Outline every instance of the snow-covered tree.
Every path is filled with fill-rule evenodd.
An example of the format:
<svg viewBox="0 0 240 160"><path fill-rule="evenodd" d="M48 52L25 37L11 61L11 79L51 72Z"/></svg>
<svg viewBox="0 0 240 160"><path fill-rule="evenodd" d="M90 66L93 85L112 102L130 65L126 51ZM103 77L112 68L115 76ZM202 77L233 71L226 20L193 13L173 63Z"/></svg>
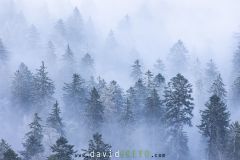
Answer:
<svg viewBox="0 0 240 160"><path fill-rule="evenodd" d="M134 64L132 66L131 76L135 82L136 81L140 79L141 77L142 79L142 67L139 60L135 60Z"/></svg>
<svg viewBox="0 0 240 160"><path fill-rule="evenodd" d="M227 156L229 160L239 160L240 158L240 126L239 122L235 122L230 125L230 128L228 132L228 141L227 152Z"/></svg>
<svg viewBox="0 0 240 160"><path fill-rule="evenodd" d="M193 106L192 90L192 86L184 76L180 74L177 74L176 76L171 79L166 88L164 92L164 100L166 107L166 122L170 125L168 126L180 128L184 126L185 125L191 126L192 125L191 120L193 116L192 112L194 107Z"/></svg>
<svg viewBox="0 0 240 160"><path fill-rule="evenodd" d="M208 159L211 160L221 160L227 158L225 154L227 145L227 135L229 124L229 118L230 114L227 110L227 106L226 105L217 95L213 95L212 97L211 95L209 102L206 103L206 109L200 112L201 114L201 122L199 126L198 126L203 136L205 136L208 140Z"/></svg>
<svg viewBox="0 0 240 160"><path fill-rule="evenodd" d="M83 72L84 77L88 79L90 79L91 76L94 76L94 61L90 54L88 53L87 52L81 60L81 64Z"/></svg>
<svg viewBox="0 0 240 160"><path fill-rule="evenodd" d="M163 123L164 110L162 101L161 101L157 92L156 89L153 89L150 95L149 96L148 98L147 96L146 105L144 110L145 112L145 116L146 122L152 125L156 124L158 123L159 125L162 121Z"/></svg>
<svg viewBox="0 0 240 160"><path fill-rule="evenodd" d="M153 79L153 88L156 89L157 92L160 98L162 98L163 93L165 85L166 85L165 82L165 77L161 74L160 73L156 75Z"/></svg>
<svg viewBox="0 0 240 160"><path fill-rule="evenodd" d="M22 160L20 159L22 158L18 157L18 153L17 155L14 150L10 148L4 153L4 157L3 160Z"/></svg>
<svg viewBox="0 0 240 160"><path fill-rule="evenodd" d="M110 119L108 120L114 120L112 119L113 117L116 121L118 119L115 119L120 117L119 116L123 109L124 101L122 88L118 85L116 81L114 81L114 80L110 82L109 86L107 86L107 91L106 89L105 97L103 103L105 107L106 112L106 116Z"/></svg>
<svg viewBox="0 0 240 160"><path fill-rule="evenodd" d="M34 96L35 102L41 106L42 106L46 105L53 100L53 95L55 91L55 87L53 82L48 76L47 67L46 69L45 65L43 61L42 64L38 70L37 68L37 72L34 76Z"/></svg>
<svg viewBox="0 0 240 160"><path fill-rule="evenodd" d="M191 93L192 95L192 86L184 76L180 74L177 74L176 76L171 79L166 88L164 92L164 100L166 108L164 109L166 110L165 115L165 120L168 130L167 130L170 143L168 147L171 152L170 152L172 159L182 160L186 160L188 157L188 147L187 145L188 139L183 129L184 126L192 126L192 122L191 122L193 115L192 110L193 112L193 99Z"/></svg>
<svg viewBox="0 0 240 160"><path fill-rule="evenodd" d="M13 79L11 88L12 92L12 98L14 103L22 105L24 107L29 107L29 105L33 104L34 100L34 77L30 70L28 68L24 63L21 63L18 70L15 73Z"/></svg>
<svg viewBox="0 0 240 160"><path fill-rule="evenodd" d="M36 26L35 25L31 25L27 33L27 38L29 47L32 48L36 48L40 46L40 34Z"/></svg>
<svg viewBox="0 0 240 160"><path fill-rule="evenodd" d="M120 122L121 126L122 126L126 129L132 128L132 127L135 123L135 119L134 114L132 110L132 106L131 102L127 99L126 103L124 107L125 107L122 115L121 116Z"/></svg>
<svg viewBox="0 0 240 160"><path fill-rule="evenodd" d="M170 64L170 68L173 72L182 73L186 71L187 67L187 55L188 51L185 46L183 42L180 40L178 40L172 47L170 50L170 52L168 56L169 64Z"/></svg>
<svg viewBox="0 0 240 160"><path fill-rule="evenodd" d="M75 7L71 16L68 18L67 23L67 29L68 39L69 39L74 43L78 43L78 42L83 40L84 36L83 38L84 29L83 31L84 27L84 24L82 16L78 8L76 7Z"/></svg>
<svg viewBox="0 0 240 160"><path fill-rule="evenodd" d="M85 154L84 160L109 160L111 159L110 154L111 149L111 145L104 143L102 139L102 135L98 133L97 133L93 135L93 139L89 141L89 144L88 149L82 151L85 151L84 156ZM91 152L94 152L94 155L90 156Z"/></svg>
<svg viewBox="0 0 240 160"><path fill-rule="evenodd" d="M72 113L83 114L81 113L85 110L86 104L87 93L85 84L85 80L78 74L73 74L72 81L71 83L65 83L64 87L63 88L64 93L63 97L66 108L67 106Z"/></svg>
<svg viewBox="0 0 240 160"><path fill-rule="evenodd" d="M205 71L206 81L205 81L207 84L207 88L211 86L213 82L217 77L218 73L219 75L218 70L215 64L211 58L210 60L207 64L207 67Z"/></svg>
<svg viewBox="0 0 240 160"><path fill-rule="evenodd" d="M64 137L60 137L52 147L51 145L51 149L53 154L48 157L48 160L71 160L75 159L73 158L75 153L76 153L73 148L74 148L74 146L69 144L68 145L68 140Z"/></svg>
<svg viewBox="0 0 240 160"><path fill-rule="evenodd" d="M227 92L225 88L225 86L222 79L220 73L214 81L209 91L211 95L215 95L219 97L220 99L224 101L226 100Z"/></svg>
<svg viewBox="0 0 240 160"><path fill-rule="evenodd" d="M100 97L96 89L97 88L93 88L91 92L90 98L87 103L86 116L85 116L87 124L90 129L98 130L100 129L102 124L104 121L104 105L103 107L101 100L100 102Z"/></svg>
<svg viewBox="0 0 240 160"><path fill-rule="evenodd" d="M60 115L61 111L60 110L58 102L56 100L56 102L53 106L52 111L49 115L47 119L47 126L51 128L55 129L60 136L64 136L64 127L61 116Z"/></svg>
<svg viewBox="0 0 240 160"><path fill-rule="evenodd" d="M139 119L141 117L143 112L142 112L145 106L146 102L146 97L148 96L147 92L147 88L146 87L141 79L139 79L135 84L133 87L134 92L133 93L135 98L134 102L135 100L135 106L134 111L136 111L136 115Z"/></svg>
<svg viewBox="0 0 240 160"><path fill-rule="evenodd" d="M153 89L153 77L154 77L153 73L149 70L145 73L144 82L145 80L145 85L149 91Z"/></svg>
<svg viewBox="0 0 240 160"><path fill-rule="evenodd" d="M0 144L0 159L3 159L4 155L5 152L9 149L10 149L9 143L8 145L7 142L3 139L1 139Z"/></svg>
<svg viewBox="0 0 240 160"><path fill-rule="evenodd" d="M38 160L42 159L42 155L41 155L44 151L44 147L42 143L43 137L43 129L41 123L42 120L41 119L38 115L39 114L35 113L34 116L33 122L29 124L30 130L25 136L25 141L23 144L24 151L21 152L22 157L23 155L23 160Z"/></svg>

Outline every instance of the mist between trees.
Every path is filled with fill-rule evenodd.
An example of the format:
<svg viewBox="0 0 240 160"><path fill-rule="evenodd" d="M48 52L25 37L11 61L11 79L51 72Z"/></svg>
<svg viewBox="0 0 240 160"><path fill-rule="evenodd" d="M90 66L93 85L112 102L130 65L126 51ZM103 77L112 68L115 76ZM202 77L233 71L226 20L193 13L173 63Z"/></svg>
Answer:
<svg viewBox="0 0 240 160"><path fill-rule="evenodd" d="M154 45L155 38L146 27L145 23L154 26L154 19L145 7L141 8L137 14L123 16L116 28L109 30L109 34L104 34L94 20L83 16L77 6L72 10L71 14L61 18L45 19L40 24L34 24L27 18L38 16L20 12L21 6L14 1L4 1L5 9L0 10L0 73L0 139L0 160L71 160L75 159L94 160L105 160L116 159L110 156L102 156L98 157L98 153L108 153L123 148L147 151L151 151L149 159L184 160L240 160L240 126L239 122L240 80L240 39L234 38L237 42L231 55L231 64L217 64L219 57L210 56L209 52L202 56L197 56L192 49L184 40L176 38L173 44L164 46L162 50ZM152 36L153 44L149 45L144 39ZM134 159L146 158L142 152L142 156L130 157ZM155 53L159 53L159 58L155 58ZM227 65L226 69L221 69L223 65ZM82 156L91 154L95 156Z"/></svg>

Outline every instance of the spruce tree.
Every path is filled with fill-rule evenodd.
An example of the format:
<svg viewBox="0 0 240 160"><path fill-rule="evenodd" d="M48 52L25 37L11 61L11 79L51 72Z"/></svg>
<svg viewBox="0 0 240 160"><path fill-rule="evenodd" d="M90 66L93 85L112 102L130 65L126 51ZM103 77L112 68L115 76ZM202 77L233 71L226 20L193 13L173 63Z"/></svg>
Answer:
<svg viewBox="0 0 240 160"><path fill-rule="evenodd" d="M43 137L43 129L41 123L42 120L41 119L38 115L39 114L35 113L34 116L33 122L29 124L30 130L25 136L25 142L23 143L24 151L21 152L22 157L23 155L23 160L37 159L41 158L41 155L44 151L44 147L42 143Z"/></svg>
<svg viewBox="0 0 240 160"><path fill-rule="evenodd" d="M107 115L106 116L112 120L114 119L117 120L116 118L119 118L119 114L122 112L123 108L124 101L122 88L118 85L116 81L112 80L107 88L105 95L104 104Z"/></svg>
<svg viewBox="0 0 240 160"><path fill-rule="evenodd" d="M183 129L184 126L192 126L192 124L191 120L193 116L192 112L193 110L193 99L191 93L192 95L192 86L185 77L180 74L177 74L177 76L172 78L168 84L164 92L164 101L166 108L165 116L164 118L168 129L167 130L168 137L170 142L169 147L170 153L170 157L177 160L186 160L188 157L188 147L187 145L188 139Z"/></svg>
<svg viewBox="0 0 240 160"><path fill-rule="evenodd" d="M83 72L83 73L87 79L91 79L89 78L94 75L94 61L90 54L88 53L87 52L81 60L81 64L84 71Z"/></svg>
<svg viewBox="0 0 240 160"><path fill-rule="evenodd" d="M53 95L55 91L55 87L53 82L48 76L47 67L46 69L45 65L43 61L42 64L38 70L37 68L37 72L34 76L34 94L35 102L40 103L40 105L46 105L46 103L51 102L52 98L53 100Z"/></svg>
<svg viewBox="0 0 240 160"><path fill-rule="evenodd" d="M217 95L220 99L224 101L226 100L226 96L227 92L225 89L225 86L222 79L220 73L214 81L211 87L209 92L210 92L211 95Z"/></svg>
<svg viewBox="0 0 240 160"><path fill-rule="evenodd" d="M90 98L87 103L86 115L85 119L86 117L87 124L90 129L98 130L100 129L102 124L104 121L104 105L103 107L101 100L100 102L100 97L96 89L97 88L93 88L91 92Z"/></svg>
<svg viewBox="0 0 240 160"><path fill-rule="evenodd" d="M230 128L228 134L228 141L227 152L227 156L229 160L239 160L240 158L240 126L239 122L234 122L234 123L230 125Z"/></svg>
<svg viewBox="0 0 240 160"><path fill-rule="evenodd" d="M81 114L85 110L86 104L87 93L85 84L85 80L78 74L73 74L72 81L71 83L65 83L63 89L64 92L63 97L65 105L65 106L69 107L69 111L70 109L72 113Z"/></svg>
<svg viewBox="0 0 240 160"><path fill-rule="evenodd" d="M3 160L21 160L20 156L19 158L18 156L14 151L14 149L13 151L10 147L4 154L4 156Z"/></svg>
<svg viewBox="0 0 240 160"><path fill-rule="evenodd" d="M134 114L132 110L132 105L130 101L128 100L130 99L127 99L123 113L120 120L121 127L122 125L125 129L132 128L132 127L135 123L135 119Z"/></svg>
<svg viewBox="0 0 240 160"><path fill-rule="evenodd" d="M0 159L3 159L5 151L6 152L9 148L10 150L10 147L3 138L2 140L1 138L0 147Z"/></svg>
<svg viewBox="0 0 240 160"><path fill-rule="evenodd" d="M158 94L161 99L163 94L163 93L165 85L166 85L165 82L165 77L161 74L160 73L156 75L153 80L153 88L155 88L156 89Z"/></svg>
<svg viewBox="0 0 240 160"><path fill-rule="evenodd" d="M211 86L213 82L217 77L218 73L219 75L218 70L215 64L211 58L210 61L207 63L207 67L205 71L206 79L207 87Z"/></svg>
<svg viewBox="0 0 240 160"><path fill-rule="evenodd" d="M73 64L74 60L74 55L72 50L69 45L68 43L67 48L64 55L63 56L63 60L68 64Z"/></svg>
<svg viewBox="0 0 240 160"><path fill-rule="evenodd" d="M162 122L164 114L164 111L162 101L161 101L157 92L156 89L153 89L149 97L147 98L146 103L145 110L144 108L145 114L145 118L147 123L153 125L157 124L158 122L158 124Z"/></svg>
<svg viewBox="0 0 240 160"><path fill-rule="evenodd" d="M8 52L5 47L3 43L1 37L0 39L0 61L1 63L5 63L7 61L8 57Z"/></svg>
<svg viewBox="0 0 240 160"><path fill-rule="evenodd" d="M14 103L17 104L23 105L24 107L29 106L34 103L34 77L30 70L28 68L24 63L21 63L18 70L15 73L13 79L11 88L12 92L12 98Z"/></svg>
<svg viewBox="0 0 240 160"><path fill-rule="evenodd" d="M144 84L142 80L143 79L139 79L135 84L133 88L134 92L135 100L135 109L134 109L136 112L137 117L139 118L143 116L142 114L144 109L144 107L146 103L146 98L148 95L147 88Z"/></svg>
<svg viewBox="0 0 240 160"><path fill-rule="evenodd" d="M184 76L180 74L177 74L177 76L172 78L168 84L164 92L164 96L165 100L164 100L166 107L166 113L165 117L166 121L169 125L169 126L182 128L185 125L191 126L192 125L191 120L193 116L192 112L193 110L193 99L191 93L192 95L192 86Z"/></svg>
<svg viewBox="0 0 240 160"><path fill-rule="evenodd" d="M227 140L227 133L229 125L229 118L230 114L227 110L227 106L226 105L217 95L213 95L212 97L211 95L209 102L206 103L206 109L200 112L201 114L201 123L198 127L200 130L203 136L205 136L208 140L208 159L211 160L221 160L227 158L225 156Z"/></svg>
<svg viewBox="0 0 240 160"><path fill-rule="evenodd" d="M78 8L76 7L75 7L72 14L67 21L67 31L68 37L72 42L76 43L83 41L84 25L83 19L81 14Z"/></svg>
<svg viewBox="0 0 240 160"><path fill-rule="evenodd" d="M172 47L170 50L170 52L168 56L169 64L170 62L170 67L173 72L179 72L181 73L185 71L187 66L187 55L188 51L185 46L183 42L180 40L178 40Z"/></svg>
<svg viewBox="0 0 240 160"><path fill-rule="evenodd" d="M110 155L111 147L109 144L104 143L102 139L102 135L98 133L97 133L93 135L93 139L89 141L89 145L87 150L82 150L85 151L84 156L85 154L84 160L109 160L111 159ZM94 153L93 155L89 155L92 153Z"/></svg>
<svg viewBox="0 0 240 160"><path fill-rule="evenodd" d="M145 86L149 89L147 90L152 90L153 88L153 76L154 76L150 70L148 70L145 74Z"/></svg>
<svg viewBox="0 0 240 160"><path fill-rule="evenodd" d="M51 149L53 153L53 154L48 157L48 160L73 160L74 155L75 151L73 149L74 146L68 144L68 140L64 137L60 137L52 147L51 145Z"/></svg>
<svg viewBox="0 0 240 160"><path fill-rule="evenodd" d="M133 65L132 64L132 69L131 76L135 82L136 81L140 79L141 77L142 79L142 65L141 67L140 62L137 58L137 61L136 59Z"/></svg>
<svg viewBox="0 0 240 160"><path fill-rule="evenodd" d="M47 119L47 123L48 127L55 129L59 135L64 136L64 127L61 116L60 115L61 112L59 106L59 105L57 101L56 102L53 106L52 111L49 115Z"/></svg>

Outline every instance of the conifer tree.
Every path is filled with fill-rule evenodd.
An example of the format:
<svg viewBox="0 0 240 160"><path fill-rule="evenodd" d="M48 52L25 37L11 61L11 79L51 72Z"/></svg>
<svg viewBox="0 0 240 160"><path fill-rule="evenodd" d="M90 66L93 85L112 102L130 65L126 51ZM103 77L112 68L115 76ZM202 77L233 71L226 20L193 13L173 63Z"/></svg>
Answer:
<svg viewBox="0 0 240 160"><path fill-rule="evenodd" d="M180 74L177 74L177 76L172 78L168 84L164 92L164 102L166 107L165 118L164 118L168 129L168 133L167 133L171 143L170 144L171 157L174 159L179 160L186 160L187 158L188 148L187 144L188 140L186 135L183 129L184 126L192 126L192 124L191 120L193 116L192 112L193 110L193 99L191 93L192 95L192 86L185 77Z"/></svg>
<svg viewBox="0 0 240 160"><path fill-rule="evenodd" d="M134 126L135 120L134 114L132 110L132 105L130 101L128 100L130 99L127 99L123 113L121 117L120 122L123 127L127 129L130 128L132 128L133 124Z"/></svg>
<svg viewBox="0 0 240 160"><path fill-rule="evenodd" d="M76 7L75 7L72 14L67 21L67 28L68 38L74 43L78 42L83 40L84 36L83 38L84 29L83 31L84 27L84 24L82 16L78 8Z"/></svg>
<svg viewBox="0 0 240 160"><path fill-rule="evenodd" d="M104 101L104 106L106 107L105 109L107 114L106 116L112 120L113 120L112 118L119 118L119 114L122 112L123 108L124 101L122 88L118 85L116 81L112 80L107 88Z"/></svg>
<svg viewBox="0 0 240 160"><path fill-rule="evenodd" d="M3 159L5 151L6 152L9 148L10 150L10 147L3 138L2 140L1 138L0 147L0 159Z"/></svg>
<svg viewBox="0 0 240 160"><path fill-rule="evenodd" d="M181 73L185 71L187 66L187 55L188 51L184 45L184 43L180 40L178 40L172 47L170 50L170 52L168 58L170 65L171 70L175 72L179 72Z"/></svg>
<svg viewBox="0 0 240 160"><path fill-rule="evenodd" d="M86 104L87 93L85 84L85 80L78 74L73 74L72 81L71 83L65 83L65 84L63 88L64 93L63 97L65 105L65 106L69 107L69 108L73 113L82 114L83 111L85 110Z"/></svg>
<svg viewBox="0 0 240 160"><path fill-rule="evenodd" d="M94 74L94 61L90 54L88 53L87 52L81 60L82 67L84 71L83 73L88 80L91 76L95 75Z"/></svg>
<svg viewBox="0 0 240 160"><path fill-rule="evenodd" d="M166 107L166 117L165 115L166 120L169 125L169 126L178 127L182 127L185 125L191 126L192 125L191 120L193 116L192 112L193 110L193 99L191 93L192 95L192 86L184 76L180 74L177 74L177 76L172 78L168 84L164 92L164 94L165 100L164 100Z"/></svg>
<svg viewBox="0 0 240 160"><path fill-rule="evenodd" d="M142 112L146 103L147 91L147 89L142 80L143 79L139 79L135 84L133 88L134 90L134 94L136 95L134 95L136 99L135 100L136 104L135 105L136 108L133 110L137 111L136 116L139 118L144 115L141 114L144 112Z"/></svg>
<svg viewBox="0 0 240 160"><path fill-rule="evenodd" d="M131 76L135 82L136 81L140 79L141 77L142 79L142 65L141 67L140 62L137 58L137 61L136 59L133 65L132 64L132 69Z"/></svg>
<svg viewBox="0 0 240 160"><path fill-rule="evenodd" d="M211 160L221 160L227 158L225 154L226 150L227 138L227 133L229 125L229 118L230 114L227 110L226 104L216 95L212 95L214 96L211 96L209 102L206 103L206 109L200 112L201 114L201 124L198 126L203 136L205 136L208 140L208 159Z"/></svg>
<svg viewBox="0 0 240 160"><path fill-rule="evenodd" d="M67 64L72 64L74 61L74 54L72 50L69 45L68 43L67 48L64 55L63 56L64 62L65 60Z"/></svg>
<svg viewBox="0 0 240 160"><path fill-rule="evenodd" d="M42 120L41 119L38 115L39 114L35 113L34 116L33 122L29 124L30 130L25 136L26 136L25 142L23 143L24 151L21 152L22 157L23 155L23 160L33 160L41 158L41 155L44 151L44 147L42 143L43 137L43 129L41 123Z"/></svg>
<svg viewBox="0 0 240 160"><path fill-rule="evenodd" d="M19 158L18 156L14 151L14 149L13 151L10 147L4 154L4 156L3 160L21 160L20 156Z"/></svg>
<svg viewBox="0 0 240 160"><path fill-rule="evenodd" d="M161 101L157 92L156 89L153 89L149 97L147 97L145 109L144 112L145 110L145 116L147 123L151 124L152 125L156 124L156 123L160 124L159 123L163 122L164 111L162 101Z"/></svg>
<svg viewBox="0 0 240 160"><path fill-rule="evenodd" d="M85 154L84 160L108 160L112 159L110 157L111 146L108 144L104 143L102 139L102 135L98 133L97 133L93 135L93 139L89 141L89 145L87 150L82 150L85 151L84 156ZM93 155L89 155L92 153L94 153Z"/></svg>
<svg viewBox="0 0 240 160"><path fill-rule="evenodd" d="M239 122L234 122L234 123L230 125L230 128L228 134L228 141L227 152L227 156L229 160L239 160L240 158L240 126Z"/></svg>
<svg viewBox="0 0 240 160"><path fill-rule="evenodd" d="M64 127L61 116L60 115L61 112L59 106L59 105L57 101L56 102L53 106L52 111L49 115L47 119L47 125L52 128L56 130L59 135L64 136Z"/></svg>
<svg viewBox="0 0 240 160"><path fill-rule="evenodd" d="M34 103L34 77L30 70L28 68L24 63L21 63L18 70L15 73L13 79L11 88L12 90L12 98L15 104L19 104L24 106L28 106Z"/></svg>
<svg viewBox="0 0 240 160"><path fill-rule="evenodd" d="M222 79L220 73L214 81L211 87L209 93L210 91L211 95L215 95L218 96L221 100L225 101L226 100L226 96L227 92L225 89L225 86Z"/></svg>
<svg viewBox="0 0 240 160"><path fill-rule="evenodd" d="M52 147L51 145L51 149L53 153L53 154L48 157L48 160L73 160L74 155L75 151L73 149L74 146L68 144L68 140L64 137L60 137Z"/></svg>
<svg viewBox="0 0 240 160"><path fill-rule="evenodd" d="M207 64L207 67L205 72L206 78L207 87L211 86L213 82L217 77L218 73L218 70L215 64L211 58L210 60Z"/></svg>
<svg viewBox="0 0 240 160"><path fill-rule="evenodd" d="M164 88L166 84L165 83L165 79L163 75L159 73L159 74L156 75L153 80L153 88L155 88L156 89L159 96L161 98L163 94Z"/></svg>
<svg viewBox="0 0 240 160"><path fill-rule="evenodd" d="M39 104L44 106L45 105L53 99L53 95L55 91L55 87L53 82L48 76L48 72L46 71L47 67L46 69L44 62L42 62L42 66L41 64L40 69L37 69L37 72L34 77L34 97L36 103L40 103Z"/></svg>
<svg viewBox="0 0 240 160"><path fill-rule="evenodd" d="M152 90L153 88L153 76L154 76L150 70L148 70L145 74L145 86L149 89L147 90Z"/></svg>
<svg viewBox="0 0 240 160"><path fill-rule="evenodd" d="M103 107L101 100L100 102L100 97L96 89L97 88L93 88L91 92L90 98L87 103L86 116L86 118L85 116L88 125L90 129L98 130L100 129L102 124L104 121L104 105Z"/></svg>

